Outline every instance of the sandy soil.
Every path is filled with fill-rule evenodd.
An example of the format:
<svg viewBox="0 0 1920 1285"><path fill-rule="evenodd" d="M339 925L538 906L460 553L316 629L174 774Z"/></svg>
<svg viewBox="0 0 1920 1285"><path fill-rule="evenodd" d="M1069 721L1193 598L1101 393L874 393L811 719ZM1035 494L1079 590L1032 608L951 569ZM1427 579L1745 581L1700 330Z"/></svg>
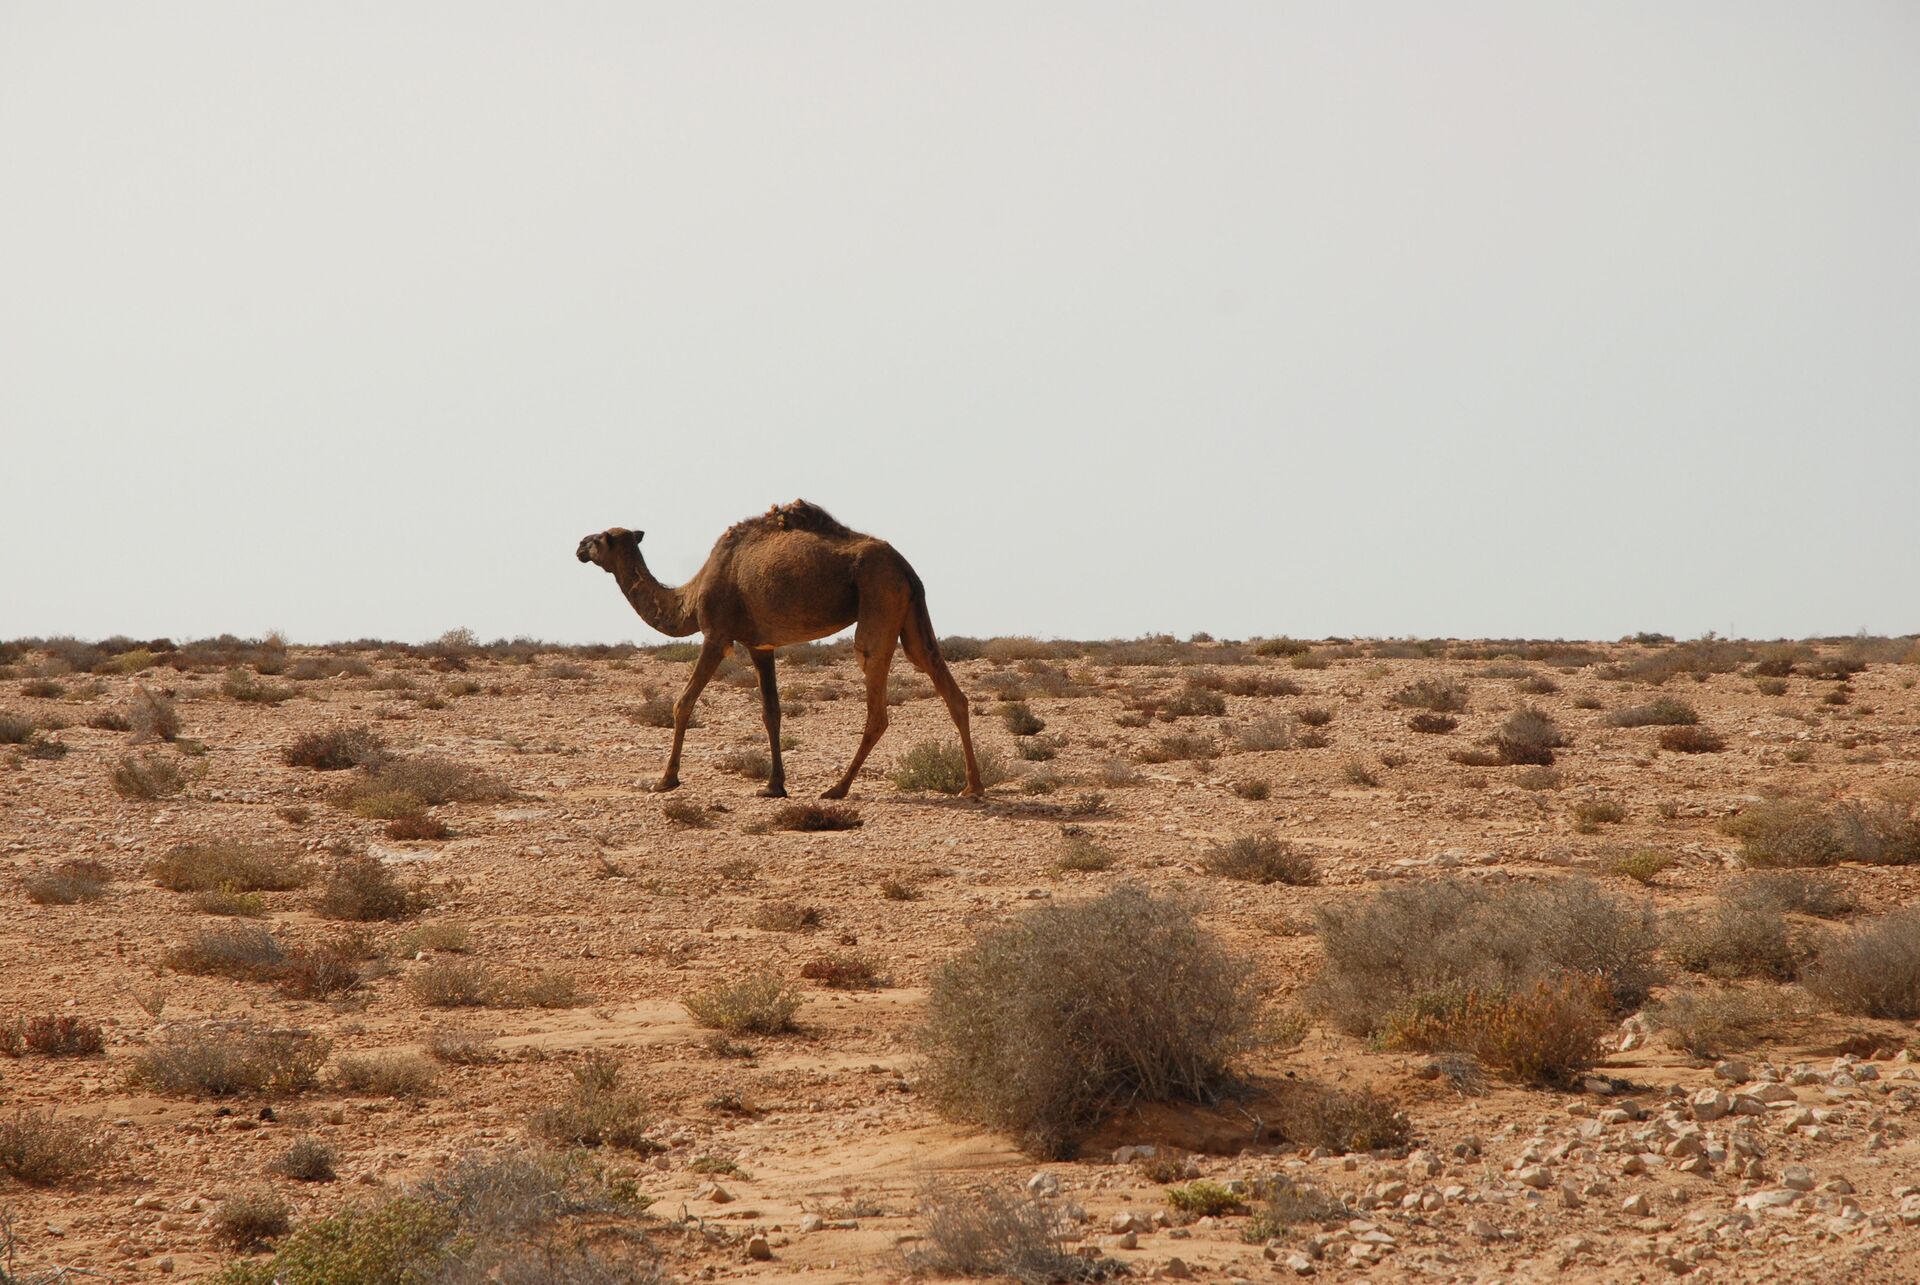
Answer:
<svg viewBox="0 0 1920 1285"><path fill-rule="evenodd" d="M609 1156L652 1197L658 1238L676 1278L895 1279L917 1226L916 1193L935 1177L1054 1177L1091 1243L1143 1274L1217 1280L1516 1280L1897 1281L1920 1275L1920 1177L1910 1025L1811 1014L1729 1081L1629 1022L1600 1072L1629 1086L1612 1097L1492 1085L1472 1096L1424 1073L1427 1058L1374 1050L1325 1028L1249 1069L1261 1081L1380 1086L1403 1102L1416 1128L1412 1155L1310 1157L1224 1115L1158 1111L1114 1122L1072 1162L1036 1164L1002 1139L943 1122L915 1095L912 1033L931 970L986 925L1044 898L1072 898L1126 879L1197 894L1211 926L1251 955L1283 1000L1314 967L1313 909L1390 881L1448 872L1475 879L1556 878L1646 845L1679 858L1650 891L1608 875L1610 887L1672 909L1698 903L1733 871L1736 846L1714 823L1762 793L1833 798L1920 786L1920 666L1880 663L1854 678L1848 707L1820 703L1833 684L1791 677L1785 696L1764 696L1740 673L1668 684L1729 741L1725 753L1660 753L1656 728L1609 728L1581 696L1611 708L1647 700L1650 688L1535 664L1560 690L1528 697L1481 661L1351 658L1304 670L1275 657L1232 669L1292 678L1300 696L1227 697L1227 715L1120 726L1130 700L1179 690L1194 668L1060 663L1074 690L1046 696L1018 664L973 659L954 668L977 708L976 729L1020 771L1060 777L1052 794L1000 784L983 804L895 790L887 765L917 739L951 735L944 710L916 674L854 796L865 826L837 834L761 832L779 804L716 765L723 753L764 744L750 672L730 670L704 696L677 795L650 795L670 735L631 716L651 693L676 691L685 667L653 659L474 663L467 674L431 673L420 658L369 654L375 675L406 674L412 692L375 690L366 676L293 683L295 698L265 707L222 697L219 673L109 677L96 701L27 698L7 679L0 709L68 722L65 759L20 759L0 773L0 830L9 924L0 938L0 1014L73 1013L107 1026L104 1058L0 1060L0 1107L47 1107L99 1121L113 1148L96 1181L42 1190L0 1177L24 1264L64 1263L115 1280L200 1277L230 1258L212 1240L206 1211L239 1187L273 1186L306 1218L440 1169L464 1151L521 1145L529 1112L559 1095L581 1050L614 1051L658 1112L658 1156ZM343 838L422 875L437 891L428 920L466 924L478 959L512 976L560 969L592 998L569 1009L425 1010L406 983L429 959L397 959L356 994L336 1002L291 1002L266 985L176 974L159 966L168 946L213 921L152 881L147 865L175 844L217 836L288 840L320 853ZM173 1023L238 1015L325 1032L338 1055L420 1047L428 1029L452 1022L495 1037L506 1059L448 1068L420 1101L378 1100L324 1088L285 1100L162 1098L127 1087L130 1062ZM285 766L280 751L300 730L372 722L400 752L432 751L497 772L521 798L436 808L454 835L439 843L398 843L331 802L344 777ZM1131 1145L1201 1148L1196 1172L1225 1181L1293 1171L1355 1201L1355 1221L1249 1245L1238 1216L1177 1226L1158 1186L1112 1152ZM872 992L809 990L797 1034L749 1040L751 1058L718 1056L677 1001L703 985L768 961L786 973L844 943L879 959L890 984ZM129 802L108 785L130 736L85 726L91 710L124 703L135 680L173 693L202 774L175 800ZM846 762L862 720L854 668L782 666L794 796L815 795ZM1102 782L1103 767L1174 729L1221 739L1263 712L1327 707L1327 746L1138 766L1134 783ZM1520 789L1511 768L1467 768L1447 760L1522 703L1538 703L1570 732L1558 789ZM1237 885L1203 874L1197 859L1211 842L1273 831L1319 856L1326 880L1310 888ZM1445 674L1468 683L1473 704L1452 736L1417 735L1387 696L1414 679ZM104 900L72 906L31 905L17 876L76 856L102 860L117 879ZM995 716L993 684L1017 680L1061 747L1052 763L1020 763ZM1106 812L1076 821L1121 858L1109 872L1056 874L1064 811L1087 789L1105 794ZM305 1185L265 1175L264 1165L304 1132L339 1150L340 1181ZM1920 871L1846 865L1836 875L1869 912L1911 901ZM1749 1096L1770 1077L1784 1097L1750 1114L1695 1121L1691 1095L1712 1086ZM296 942L338 930L313 914L311 892L266 893L272 925ZM772 933L751 926L761 904L785 898L823 910L816 930ZM1694 1149L1716 1155L1737 1128L1763 1154L1751 1177L1727 1160L1681 1170ZM1571 808L1600 794L1625 804L1625 821L1578 834ZM712 807L714 829L680 829L661 814L668 797ZM481 687L431 710L418 700L459 678ZM1272 783L1267 800L1241 799L1229 785L1258 776ZM1344 764L1371 762L1379 788L1351 785ZM711 1176L689 1166L717 1155L746 1175ZM919 889L914 901L882 896L889 877ZM747 1258L750 1233L767 1235L771 1261ZM1808 1192L1781 1185L1796 1164L1811 1171ZM1882 1048L1863 1069L1841 1049ZM304 825L277 815L292 803L312 810ZM164 990L157 1018L135 1001Z"/></svg>

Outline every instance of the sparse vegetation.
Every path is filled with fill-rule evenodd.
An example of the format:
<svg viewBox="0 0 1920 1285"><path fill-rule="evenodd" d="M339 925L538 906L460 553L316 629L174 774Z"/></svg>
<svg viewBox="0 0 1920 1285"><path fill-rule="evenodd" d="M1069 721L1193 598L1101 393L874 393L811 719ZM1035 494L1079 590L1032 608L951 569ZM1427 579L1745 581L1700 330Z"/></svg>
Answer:
<svg viewBox="0 0 1920 1285"><path fill-rule="evenodd" d="M1046 724L1025 701L1014 700L1004 703L998 711L1002 723L1013 736L1020 737L1033 737L1045 730Z"/></svg>
<svg viewBox="0 0 1920 1285"><path fill-rule="evenodd" d="M1725 737L1707 728L1693 725L1664 727L1658 738L1659 747L1670 752L1695 754L1720 752L1726 749Z"/></svg>
<svg viewBox="0 0 1920 1285"><path fill-rule="evenodd" d="M0 1026L0 1053L11 1058L31 1054L50 1057L85 1057L99 1054L104 1049L104 1032L99 1023L75 1014L15 1017Z"/></svg>
<svg viewBox="0 0 1920 1285"><path fill-rule="evenodd" d="M1299 1145L1338 1153L1361 1152L1404 1146L1412 1134L1410 1119L1392 1098L1373 1090L1343 1091L1305 1084L1285 1101L1279 1125L1283 1136Z"/></svg>
<svg viewBox="0 0 1920 1285"><path fill-rule="evenodd" d="M1650 726L1682 726L1698 724L1699 718L1697 710L1686 701L1667 696L1661 696L1646 704L1620 708L1608 713L1602 721L1611 726L1627 728Z"/></svg>
<svg viewBox="0 0 1920 1285"><path fill-rule="evenodd" d="M336 1180L336 1155L334 1149L312 1136L303 1136L295 1141L288 1150L268 1165L268 1172L306 1183L330 1182Z"/></svg>
<svg viewBox="0 0 1920 1285"><path fill-rule="evenodd" d="M1447 678L1423 678L1400 689L1390 698L1397 704L1437 713L1458 713L1468 709L1469 699L1466 687L1456 680Z"/></svg>
<svg viewBox="0 0 1920 1285"><path fill-rule="evenodd" d="M342 1057L334 1065L334 1082L342 1092L365 1096L400 1098L419 1098L431 1090L437 1077L434 1067L427 1059L413 1053L379 1053Z"/></svg>
<svg viewBox="0 0 1920 1285"><path fill-rule="evenodd" d="M1025 1285L1041 1285L1102 1279L1108 1274L1097 1261L1070 1252L1067 1218L1057 1205L1012 1187L985 1185L968 1188L935 1188L921 1199L921 1236L907 1255L908 1267L918 1276L1006 1279Z"/></svg>
<svg viewBox="0 0 1920 1285"><path fill-rule="evenodd" d="M1111 869L1117 861L1116 855L1083 830L1069 828L1064 830L1055 869L1061 872L1098 873Z"/></svg>
<svg viewBox="0 0 1920 1285"><path fill-rule="evenodd" d="M835 952L813 959L802 965L799 975L804 979L818 982L827 988L845 990L864 990L873 989L882 983L878 966L871 957L853 952Z"/></svg>
<svg viewBox="0 0 1920 1285"><path fill-rule="evenodd" d="M760 903L752 917L752 926L763 931L784 932L799 932L810 931L820 926L824 917L822 911L813 906L785 899Z"/></svg>
<svg viewBox="0 0 1920 1285"><path fill-rule="evenodd" d="M1677 864L1676 858L1652 848L1642 848L1618 854L1605 861L1604 868L1609 873L1631 879L1645 886L1651 886L1660 874Z"/></svg>
<svg viewBox="0 0 1920 1285"><path fill-rule="evenodd" d="M1585 834L1596 833L1601 826L1621 823L1626 817L1625 809L1617 800L1606 798L1595 798L1579 801L1571 810L1573 826L1576 832Z"/></svg>
<svg viewBox="0 0 1920 1285"><path fill-rule="evenodd" d="M1566 745L1566 738L1552 718L1538 708L1528 707L1514 712L1503 723L1493 739L1493 748L1501 763L1508 766L1529 765L1551 766L1554 761L1554 750Z"/></svg>
<svg viewBox="0 0 1920 1285"><path fill-rule="evenodd" d="M1753 1045L1775 1030L1783 1017L1791 1016L1790 1006L1784 1003L1781 994L1737 988L1685 986L1671 988L1661 1000L1647 1007L1647 1017L1668 1041L1695 1057L1704 1058L1737 1052Z"/></svg>
<svg viewBox="0 0 1920 1285"><path fill-rule="evenodd" d="M930 791L948 794L960 794L967 786L964 754L957 742L948 742L937 739L924 739L915 743L895 763L891 776L896 788L905 791ZM975 743L976 764L984 787L989 788L1008 779L1010 772L1000 757L984 744Z"/></svg>
<svg viewBox="0 0 1920 1285"><path fill-rule="evenodd" d="M1106 1113L1137 1100L1209 1100L1222 1088L1237 1058L1261 1042L1260 1001L1248 967L1201 928L1186 904L1129 887L1070 904L1040 906L981 934L970 948L944 965L934 978L922 1040L926 1055L925 1092L949 1116L1008 1132L1037 1155L1062 1156Z"/></svg>
<svg viewBox="0 0 1920 1285"><path fill-rule="evenodd" d="M291 1207L274 1192L262 1189L239 1192L225 1200L211 1214L211 1229L216 1239L231 1249L244 1252L251 1251L285 1234L292 1228Z"/></svg>
<svg viewBox="0 0 1920 1285"><path fill-rule="evenodd" d="M442 1008L488 1006L499 1001L503 993L500 983L486 967L475 961L460 959L435 959L411 974L407 982L418 1000L429 1007Z"/></svg>
<svg viewBox="0 0 1920 1285"><path fill-rule="evenodd" d="M1466 1054L1489 1069L1524 1083L1558 1085L1600 1060L1602 1036L1611 1028L1611 989L1603 978L1574 973L1540 979L1525 987L1484 991L1470 986L1422 992L1387 1020L1384 1033L1389 1046L1432 1052Z"/></svg>
<svg viewBox="0 0 1920 1285"><path fill-rule="evenodd" d="M1459 726L1458 718L1450 714L1423 712L1409 716L1407 726L1415 732L1423 734L1440 735L1451 733Z"/></svg>
<svg viewBox="0 0 1920 1285"><path fill-rule="evenodd" d="M662 1148L646 1135L654 1120L642 1096L625 1084L624 1071L616 1056L593 1051L572 1068L568 1096L537 1110L528 1123L535 1136L564 1147L615 1147L645 1154Z"/></svg>
<svg viewBox="0 0 1920 1285"><path fill-rule="evenodd" d="M720 770L741 776L749 780L765 781L771 778L772 763L767 753L756 749L748 749L732 752L723 756L718 763Z"/></svg>
<svg viewBox="0 0 1920 1285"><path fill-rule="evenodd" d="M1749 885L1733 885L1700 915L1676 919L1666 932L1668 952L1682 967L1718 978L1762 977L1781 981L1792 980L1810 952L1804 942L1794 939L1780 903L1763 891L1756 896Z"/></svg>
<svg viewBox="0 0 1920 1285"><path fill-rule="evenodd" d="M704 807L685 799L670 799L661 806L661 816L671 824L681 829L712 829L712 817Z"/></svg>

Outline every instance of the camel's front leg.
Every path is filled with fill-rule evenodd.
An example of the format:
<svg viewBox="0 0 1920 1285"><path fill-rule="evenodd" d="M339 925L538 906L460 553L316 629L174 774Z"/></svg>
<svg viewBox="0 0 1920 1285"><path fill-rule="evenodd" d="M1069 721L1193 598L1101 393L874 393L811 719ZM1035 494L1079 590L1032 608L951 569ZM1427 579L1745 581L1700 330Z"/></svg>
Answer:
<svg viewBox="0 0 1920 1285"><path fill-rule="evenodd" d="M655 789L661 792L673 790L680 784L678 772L685 733L699 695L729 651L729 643L707 637L684 689L674 706L674 727L670 755L664 774Z"/></svg>
<svg viewBox="0 0 1920 1285"><path fill-rule="evenodd" d="M855 648L865 675L867 700L867 717L861 741L843 777L833 786L823 792L822 798L837 799L845 797L873 747L888 726L887 697L889 670L894 640L889 635L869 644L871 650L865 649L857 630Z"/></svg>

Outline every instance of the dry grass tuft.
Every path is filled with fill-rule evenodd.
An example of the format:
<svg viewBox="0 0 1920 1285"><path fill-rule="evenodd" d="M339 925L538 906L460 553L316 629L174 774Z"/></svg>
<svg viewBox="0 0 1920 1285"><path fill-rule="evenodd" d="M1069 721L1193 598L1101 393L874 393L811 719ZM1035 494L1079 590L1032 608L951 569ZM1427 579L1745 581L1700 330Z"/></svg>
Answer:
<svg viewBox="0 0 1920 1285"><path fill-rule="evenodd" d="M654 1120L643 1096L624 1085L624 1069L612 1054L595 1051L572 1068L572 1081L566 1098L538 1109L529 1121L530 1131L542 1139L563 1147L590 1147L611 1146L644 1154L660 1150L661 1146L646 1135Z"/></svg>
<svg viewBox="0 0 1920 1285"><path fill-rule="evenodd" d="M964 754L959 744L930 738L916 742L895 762L891 777L896 788L905 791L930 791L948 794L960 794L967 786ZM988 746L975 742L976 764L984 787L989 789L1009 779L1010 771L1002 758Z"/></svg>
<svg viewBox="0 0 1920 1285"><path fill-rule="evenodd" d="M177 796L185 789L186 775L173 759L149 752L121 756L112 770L110 780L115 791L125 798L147 801Z"/></svg>
<svg viewBox="0 0 1920 1285"><path fill-rule="evenodd" d="M288 1150L268 1165L268 1172L296 1181L312 1183L333 1181L337 1178L335 1153L332 1148L311 1136L297 1139Z"/></svg>
<svg viewBox="0 0 1920 1285"><path fill-rule="evenodd" d="M17 1016L0 1027L0 1054L11 1057L33 1054L51 1057L94 1056L104 1049L104 1032L99 1023L74 1015L42 1015L29 1018Z"/></svg>
<svg viewBox="0 0 1920 1285"><path fill-rule="evenodd" d="M1552 718L1538 708L1526 707L1510 715L1493 737L1493 748L1501 764L1510 766L1529 765L1551 766L1554 760L1554 750L1567 744L1566 738Z"/></svg>
<svg viewBox="0 0 1920 1285"><path fill-rule="evenodd" d="M871 990L885 983L878 966L871 956L849 952L835 952L809 961L801 966L800 975L803 979L815 981L830 989L853 990Z"/></svg>
<svg viewBox="0 0 1920 1285"><path fill-rule="evenodd" d="M1658 739L1659 748L1672 752L1695 754L1723 752L1727 747L1724 736L1707 728L1694 725L1664 727Z"/></svg>
<svg viewBox="0 0 1920 1285"><path fill-rule="evenodd" d="M435 1067L426 1059L413 1053L385 1053L343 1057L335 1063L334 1083L343 1092L357 1095L409 1099L421 1098L432 1089L437 1078Z"/></svg>
<svg viewBox="0 0 1920 1285"><path fill-rule="evenodd" d="M1410 716L1407 726L1416 733L1435 735L1441 735L1453 732L1459 725L1459 719L1451 714L1424 712Z"/></svg>
<svg viewBox="0 0 1920 1285"><path fill-rule="evenodd" d="M1663 999L1646 1007L1647 1017L1670 1043L1697 1058L1707 1058L1748 1049L1776 1031L1783 1017L1791 1016L1791 1008L1778 995L1746 989L1697 987L1673 987Z"/></svg>
<svg viewBox="0 0 1920 1285"><path fill-rule="evenodd" d="M1537 980L1531 987L1489 993L1472 988L1451 988L1422 994L1388 1019L1383 1034L1389 1046L1428 1052L1466 1054L1493 1071L1526 1084L1559 1085L1596 1064L1602 1053L1602 1039L1611 1027L1609 986L1604 979L1578 973Z"/></svg>
<svg viewBox="0 0 1920 1285"><path fill-rule="evenodd" d="M330 1050L327 1040L310 1032L264 1028L245 1024L208 1025L199 1027L175 1027L134 1060L133 1080L162 1093L222 1097L254 1093L296 1093L313 1086Z"/></svg>
<svg viewBox="0 0 1920 1285"><path fill-rule="evenodd" d="M1279 1124L1281 1135L1298 1145L1341 1153L1371 1151L1405 1146L1411 1135L1411 1121L1392 1098L1371 1089L1348 1092L1304 1084L1285 1101Z"/></svg>
<svg viewBox="0 0 1920 1285"><path fill-rule="evenodd" d="M23 1108L0 1120L0 1171L27 1185L38 1187L52 1186L93 1177L107 1158L107 1146L87 1123L60 1118L51 1110L40 1112ZM11 1280L0 1270L0 1279Z"/></svg>
<svg viewBox="0 0 1920 1285"><path fill-rule="evenodd" d="M1465 685L1454 679L1423 678L1395 692L1391 698L1394 703L1404 706L1418 708L1436 713L1457 713L1465 711L1469 705L1469 697Z"/></svg>
<svg viewBox="0 0 1920 1285"><path fill-rule="evenodd" d="M386 756L384 740L367 726L348 726L305 733L295 739L282 753L287 765L323 771L335 771L356 768L377 768Z"/></svg>
<svg viewBox="0 0 1920 1285"><path fill-rule="evenodd" d="M921 1199L921 1234L905 1260L915 1276L991 1278L1032 1285L1099 1280L1110 1274L1103 1263L1071 1252L1068 1220L1058 1205L1010 1186L982 1185L964 1188L946 1187L929 1190Z"/></svg>
<svg viewBox="0 0 1920 1285"><path fill-rule="evenodd" d="M370 855L362 854L341 859L331 871L316 900L316 912L327 918L355 922L383 922L409 917L425 909L432 902L423 889L404 885L383 861Z"/></svg>
<svg viewBox="0 0 1920 1285"><path fill-rule="evenodd" d="M1698 724L1699 718L1697 710L1686 701L1671 697L1662 696L1646 704L1621 708L1608 713L1602 721L1610 726L1630 728L1648 726L1682 726Z"/></svg>
<svg viewBox="0 0 1920 1285"><path fill-rule="evenodd" d="M1920 906L1907 906L1866 922L1826 943L1803 980L1809 992L1838 1012L1856 1016L1904 1020L1920 1019Z"/></svg>
<svg viewBox="0 0 1920 1285"><path fill-rule="evenodd" d="M211 1230L216 1240L231 1249L247 1253L287 1233L292 1227L291 1207L275 1193L263 1189L238 1193L225 1199L211 1215Z"/></svg>

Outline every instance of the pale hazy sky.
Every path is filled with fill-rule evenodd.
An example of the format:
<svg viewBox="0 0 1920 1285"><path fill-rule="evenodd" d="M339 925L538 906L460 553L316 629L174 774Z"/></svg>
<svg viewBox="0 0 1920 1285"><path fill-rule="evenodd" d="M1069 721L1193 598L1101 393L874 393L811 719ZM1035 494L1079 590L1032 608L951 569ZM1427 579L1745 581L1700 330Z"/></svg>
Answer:
<svg viewBox="0 0 1920 1285"><path fill-rule="evenodd" d="M901 548L923 574L940 632L1615 636L1638 629L1768 635L1920 628L1920 4L1898 3L870 3L1 3L0 32L0 633L429 637L458 624L488 636L654 640L601 573L572 559L579 536L616 523L640 528L662 578L688 575L727 522L802 494Z"/></svg>

